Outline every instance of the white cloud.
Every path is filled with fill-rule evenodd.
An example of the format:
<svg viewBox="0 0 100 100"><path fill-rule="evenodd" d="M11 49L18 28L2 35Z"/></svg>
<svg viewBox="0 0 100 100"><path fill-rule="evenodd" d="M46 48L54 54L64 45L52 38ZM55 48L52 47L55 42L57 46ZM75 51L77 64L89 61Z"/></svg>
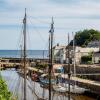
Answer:
<svg viewBox="0 0 100 100"><path fill-rule="evenodd" d="M69 32L71 33L73 30L74 32L85 28L85 29L88 28L100 29L100 25L99 17L100 19L100 14L98 13L100 8L100 1L98 0L72 0L69 2L65 0L61 3L60 0L57 3L57 0L53 1L55 0L3 0L4 3L1 4L6 6L1 6L2 10L0 12L0 34L1 32L0 37L5 37L1 34L7 34L8 32L11 33L16 34L14 35L16 36L12 35L9 34L9 38L12 36L12 38L18 37L17 36L17 34L21 28L18 28L21 26L23 17L24 17L24 12L25 6L27 9L28 21L29 31L31 35L31 40L33 44L35 45L30 48L40 49L40 48L42 49L44 45L44 41L43 43L41 38L40 40L38 35L37 37L37 33L34 29L34 26L36 26L38 30L46 42L48 38L48 32L50 25L51 21L51 17L54 16L55 24L55 37L56 35L55 43L60 42L62 45L63 43L65 44L66 39L65 35ZM16 41L14 41L12 47L5 47L8 48L15 48L14 43L15 45ZM41 40L41 47L37 45L34 44L39 43L40 43ZM3 40L1 38L0 40L1 44ZM6 43L9 43L7 40L6 41ZM4 48L3 46L0 48ZM16 27L13 27L14 26Z"/></svg>

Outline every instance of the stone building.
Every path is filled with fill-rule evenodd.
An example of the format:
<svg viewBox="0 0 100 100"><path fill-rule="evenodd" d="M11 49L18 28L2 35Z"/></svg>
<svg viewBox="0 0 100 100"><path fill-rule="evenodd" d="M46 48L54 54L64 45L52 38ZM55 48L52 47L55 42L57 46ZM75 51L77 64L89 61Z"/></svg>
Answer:
<svg viewBox="0 0 100 100"><path fill-rule="evenodd" d="M95 55L93 56L97 55L95 53L95 52L99 52L99 47L86 47L82 48L84 47L80 47L76 46L73 50L73 46L69 46L69 49L68 48L68 46L62 46L56 45L54 48L54 60L55 62L64 63L68 63L68 50L69 50L70 63L73 63L75 59L76 64L78 64L82 63L81 58L83 56L87 56L91 53L94 53ZM96 57L95 60L97 59Z"/></svg>
<svg viewBox="0 0 100 100"><path fill-rule="evenodd" d="M81 47L76 47L75 50L75 60L76 64L82 63L81 58L83 56L88 56L91 52L92 54L99 51L99 48L94 47L96 48L93 47L89 48L90 47L83 47L85 48Z"/></svg>
<svg viewBox="0 0 100 100"><path fill-rule="evenodd" d="M100 63L100 52L95 52L94 54L93 52L92 60L93 64L96 64Z"/></svg>
<svg viewBox="0 0 100 100"><path fill-rule="evenodd" d="M55 62L61 63L65 63L66 59L66 46L61 46L57 45L53 47L54 52L52 53L54 53L54 57L53 57Z"/></svg>

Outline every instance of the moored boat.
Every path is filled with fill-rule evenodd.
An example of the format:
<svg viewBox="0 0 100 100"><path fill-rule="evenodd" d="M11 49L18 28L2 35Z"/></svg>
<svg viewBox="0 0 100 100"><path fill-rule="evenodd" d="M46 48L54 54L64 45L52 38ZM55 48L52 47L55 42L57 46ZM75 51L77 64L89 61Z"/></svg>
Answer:
<svg viewBox="0 0 100 100"><path fill-rule="evenodd" d="M45 87L48 88L49 86L49 75L47 74L42 74L39 79L40 81L40 85L41 87ZM51 83L52 85L55 84L56 81L54 77L51 78Z"/></svg>

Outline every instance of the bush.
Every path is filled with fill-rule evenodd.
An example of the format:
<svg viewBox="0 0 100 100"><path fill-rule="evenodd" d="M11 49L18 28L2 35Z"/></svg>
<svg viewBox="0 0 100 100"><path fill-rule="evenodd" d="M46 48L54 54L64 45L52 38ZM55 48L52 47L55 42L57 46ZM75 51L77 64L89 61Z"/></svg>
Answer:
<svg viewBox="0 0 100 100"><path fill-rule="evenodd" d="M92 61L88 61L87 64L92 64Z"/></svg>
<svg viewBox="0 0 100 100"><path fill-rule="evenodd" d="M3 81L1 77L0 78L0 100L11 100L11 93L8 91L7 86L4 81Z"/></svg>
<svg viewBox="0 0 100 100"><path fill-rule="evenodd" d="M86 64L91 64L92 62L92 55L87 55L89 56L82 56L81 58L81 62L88 63Z"/></svg>

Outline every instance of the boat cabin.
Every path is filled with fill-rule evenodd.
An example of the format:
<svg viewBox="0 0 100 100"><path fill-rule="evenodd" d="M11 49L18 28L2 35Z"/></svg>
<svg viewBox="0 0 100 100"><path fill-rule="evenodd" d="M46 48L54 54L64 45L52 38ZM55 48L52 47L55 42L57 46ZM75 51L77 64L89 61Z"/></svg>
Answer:
<svg viewBox="0 0 100 100"><path fill-rule="evenodd" d="M61 64L57 64L53 66L53 72L56 73L63 74L64 73L64 69L62 65Z"/></svg>

